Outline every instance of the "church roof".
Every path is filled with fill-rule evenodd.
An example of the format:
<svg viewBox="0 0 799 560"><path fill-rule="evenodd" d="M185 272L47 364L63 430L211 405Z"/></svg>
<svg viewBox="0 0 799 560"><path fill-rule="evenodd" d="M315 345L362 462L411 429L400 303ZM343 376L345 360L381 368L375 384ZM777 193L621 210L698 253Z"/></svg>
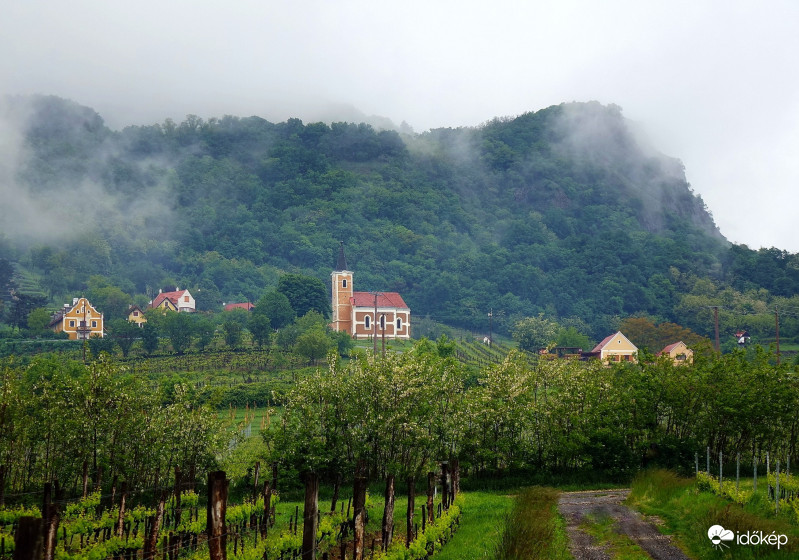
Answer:
<svg viewBox="0 0 799 560"><path fill-rule="evenodd" d="M379 292L377 295L377 306L381 308L386 308L409 309L399 293L395 292ZM370 292L354 292L351 301L352 305L356 307L367 307L374 308L375 304L375 294Z"/></svg>
<svg viewBox="0 0 799 560"><path fill-rule="evenodd" d="M347 270L347 264L343 246L343 241L341 241L340 244L338 257L336 271L343 271Z"/></svg>

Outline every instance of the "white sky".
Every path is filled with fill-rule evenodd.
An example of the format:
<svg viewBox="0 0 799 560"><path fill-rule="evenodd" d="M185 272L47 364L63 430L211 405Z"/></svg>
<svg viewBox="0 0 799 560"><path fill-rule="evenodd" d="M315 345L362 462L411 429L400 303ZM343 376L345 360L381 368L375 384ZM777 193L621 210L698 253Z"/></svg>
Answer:
<svg viewBox="0 0 799 560"><path fill-rule="evenodd" d="M473 126L497 116L517 115L563 102L596 100L622 106L625 116L641 124L659 150L684 161L688 180L706 202L723 234L734 242L799 251L799 238L794 229L794 209L799 207L799 90L799 3L795 1L674 0L426 1L334 0L201 0L116 2L105 0L5 0L0 11L0 93L41 93L62 96L96 109L111 127L162 122L167 116L179 121L189 113L205 117L256 114L276 122L295 115L307 122L350 107L411 125L417 132L438 127Z"/></svg>

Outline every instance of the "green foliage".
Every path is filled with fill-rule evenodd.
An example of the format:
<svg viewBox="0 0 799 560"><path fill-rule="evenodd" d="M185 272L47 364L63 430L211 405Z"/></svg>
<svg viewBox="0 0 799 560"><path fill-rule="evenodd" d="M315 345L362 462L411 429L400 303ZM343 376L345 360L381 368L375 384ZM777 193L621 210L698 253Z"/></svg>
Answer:
<svg viewBox="0 0 799 560"><path fill-rule="evenodd" d="M269 320L272 328L278 330L291 323L295 319L296 314L285 294L275 290L272 290L265 293L257 303L252 313L266 316Z"/></svg>
<svg viewBox="0 0 799 560"><path fill-rule="evenodd" d="M529 317L522 319L515 323L512 334L521 349L536 353L540 348L544 348L553 344L559 328L558 324L551 320L544 318L542 314L537 317Z"/></svg>
<svg viewBox="0 0 799 560"><path fill-rule="evenodd" d="M154 321L148 316L148 321L142 325L140 336L141 334L142 347L147 354L153 354L158 349L159 343L160 332Z"/></svg>
<svg viewBox="0 0 799 560"><path fill-rule="evenodd" d="M27 319L27 327L34 333L38 334L46 331L51 318L50 313L44 308L36 308L29 313Z"/></svg>
<svg viewBox="0 0 799 560"><path fill-rule="evenodd" d="M194 333L194 324L192 318L188 313L176 312L166 312L163 316L163 332L169 338L173 351L178 354L183 354L191 345ZM152 320L148 316L148 323Z"/></svg>
<svg viewBox="0 0 799 560"><path fill-rule="evenodd" d="M239 322L232 320L227 320L223 323L222 328L226 345L233 349L241 343L243 329Z"/></svg>
<svg viewBox="0 0 799 560"><path fill-rule="evenodd" d="M329 315L331 311L328 291L322 281L316 278L299 274L286 274L281 277L278 283L277 292L282 293L289 301L292 308L300 318L310 311L314 311L324 316Z"/></svg>
<svg viewBox="0 0 799 560"><path fill-rule="evenodd" d="M272 331L270 319L266 314L256 313L252 312L247 327L251 334L253 339L260 348L268 341Z"/></svg>
<svg viewBox="0 0 799 560"><path fill-rule="evenodd" d="M112 320L108 325L109 334L111 338L121 350L123 357L127 357L133 344L140 334L141 329L134 323L121 318Z"/></svg>

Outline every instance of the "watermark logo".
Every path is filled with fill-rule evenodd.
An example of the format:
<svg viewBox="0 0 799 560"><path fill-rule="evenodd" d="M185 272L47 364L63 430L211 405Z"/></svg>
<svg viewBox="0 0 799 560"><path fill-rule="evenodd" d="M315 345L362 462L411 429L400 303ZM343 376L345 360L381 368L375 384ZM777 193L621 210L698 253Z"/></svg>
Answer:
<svg viewBox="0 0 799 560"><path fill-rule="evenodd" d="M721 551L724 548L729 548L729 545L724 542L734 540L734 533L730 530L726 530L720 525L713 525L708 530L708 536L714 548Z"/></svg>
<svg viewBox="0 0 799 560"><path fill-rule="evenodd" d="M734 542L739 545L748 546L768 545L777 546L778 550L788 542L787 535L774 532L765 534L761 531L749 531L742 533L734 533L733 531L725 529L720 525L714 525L709 528L707 533L713 547L717 550L722 550L731 546L727 542Z"/></svg>

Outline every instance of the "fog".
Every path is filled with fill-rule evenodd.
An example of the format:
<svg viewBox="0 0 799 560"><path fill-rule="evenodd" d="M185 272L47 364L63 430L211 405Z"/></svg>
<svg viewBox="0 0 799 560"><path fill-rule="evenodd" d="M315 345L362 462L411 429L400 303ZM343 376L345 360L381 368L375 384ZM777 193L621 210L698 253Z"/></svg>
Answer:
<svg viewBox="0 0 799 560"><path fill-rule="evenodd" d="M385 3L361 1L294 1L216 3L180 1L124 4L87 0L66 3L44 0L5 3L0 25L0 94L54 94L96 109L111 128L160 122L169 117L179 122L186 116L258 115L277 122L294 115L305 120L369 120L378 117L408 124L417 132L440 127L474 126L498 116L512 116L562 102L595 100L620 105L626 117L638 123L658 150L683 161L688 181L712 211L722 233L733 242L799 251L793 216L799 182L799 71L792 59L799 46L794 24L799 18L799 4L790 1L756 2L625 1L591 2L454 1ZM6 180L10 163L17 157L14 139L0 132L0 178Z"/></svg>

